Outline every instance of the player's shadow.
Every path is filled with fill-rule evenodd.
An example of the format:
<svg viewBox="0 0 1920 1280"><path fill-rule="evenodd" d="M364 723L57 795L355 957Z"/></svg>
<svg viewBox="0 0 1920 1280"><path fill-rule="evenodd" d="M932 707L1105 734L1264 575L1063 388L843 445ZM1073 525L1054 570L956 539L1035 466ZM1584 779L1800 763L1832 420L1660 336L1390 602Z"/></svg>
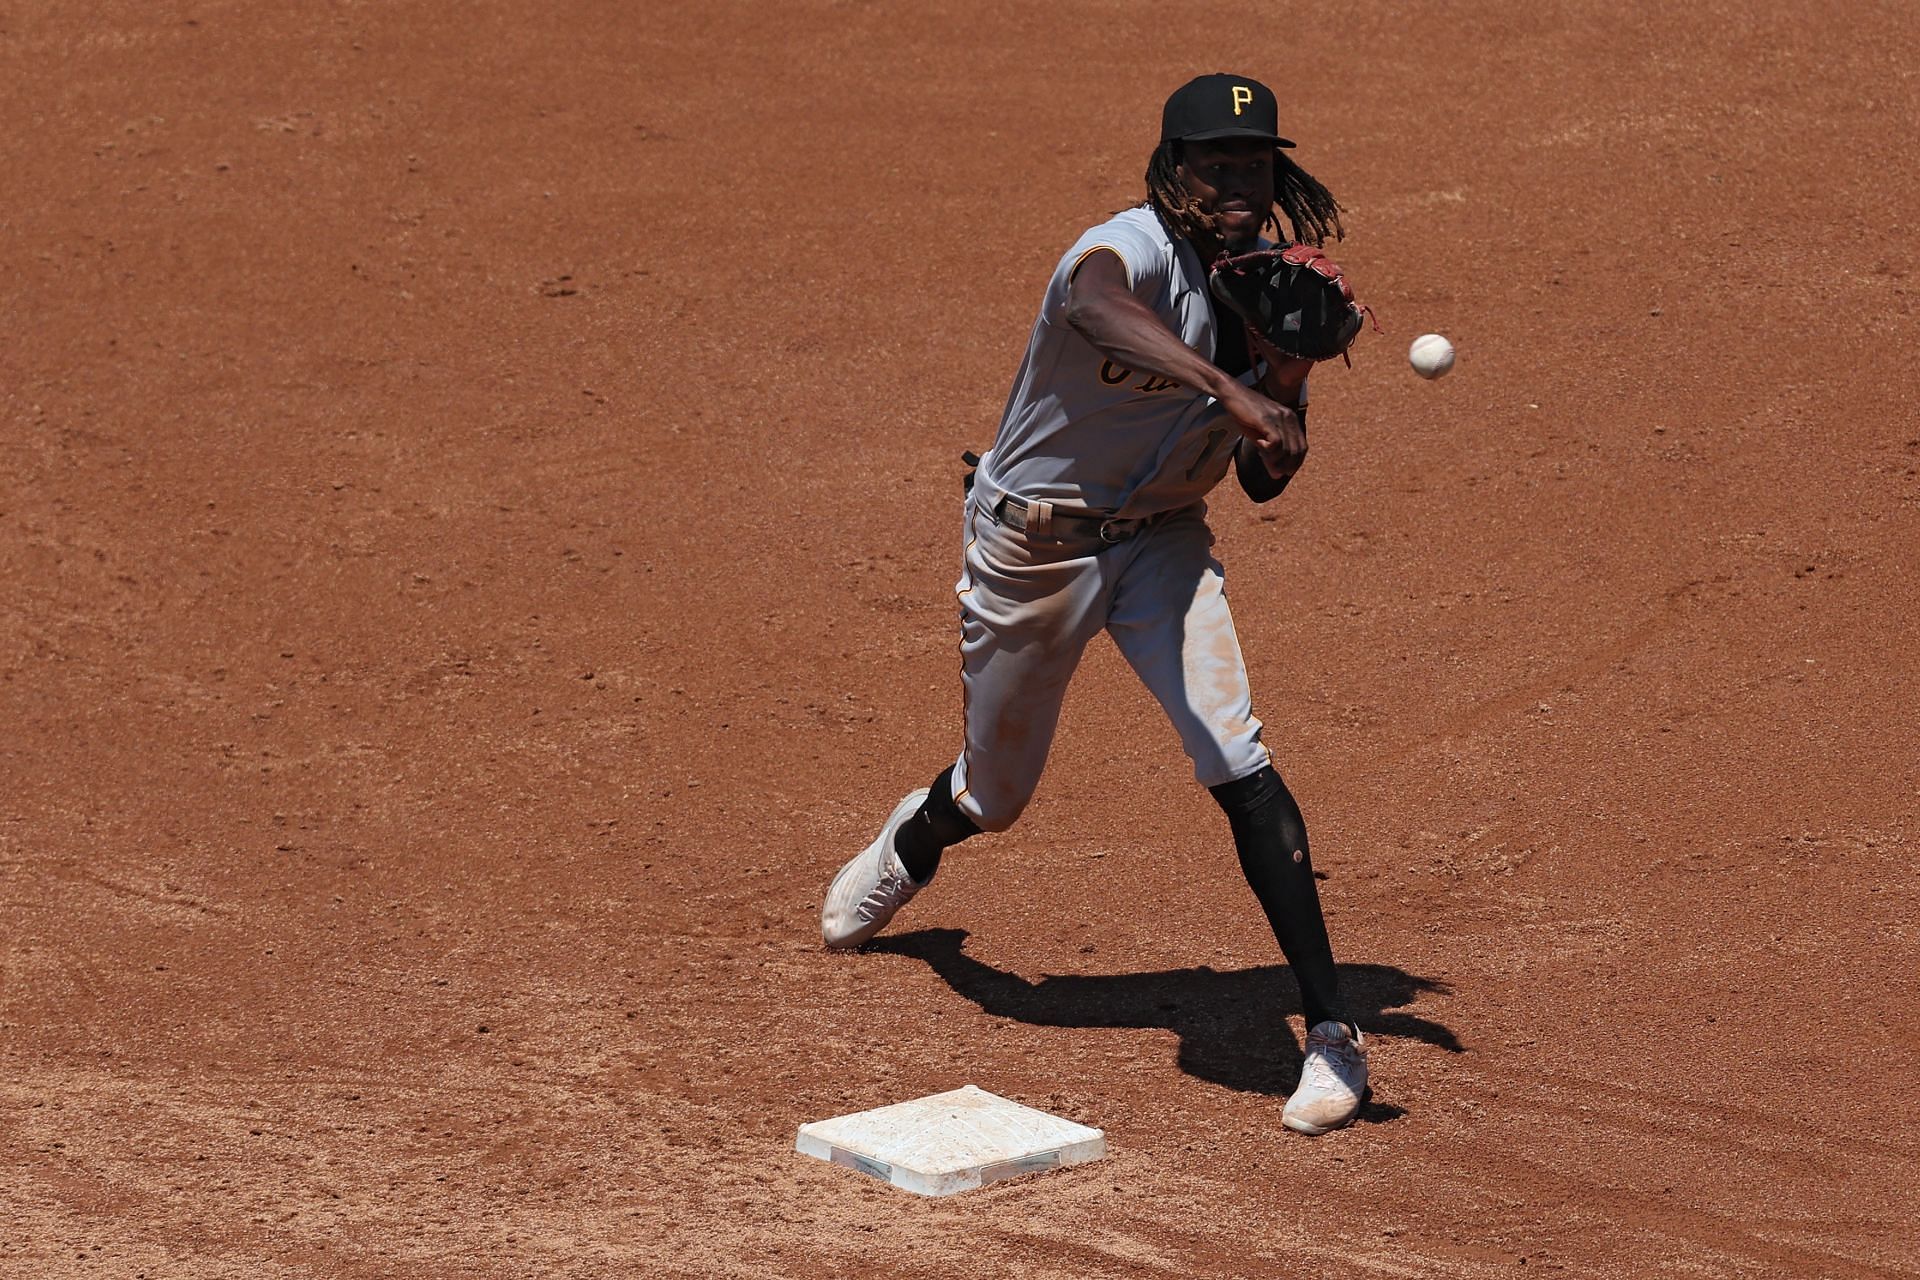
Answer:
<svg viewBox="0 0 1920 1280"><path fill-rule="evenodd" d="M990 1014L1041 1026L1072 1028L1165 1028L1178 1036L1177 1064L1184 1073L1234 1090L1284 1096L1296 1083L1304 1051L1283 1016L1300 1012L1295 984L1283 964L1220 972L1208 967L1107 975L1047 975L1034 982L964 954L965 930L929 929L878 939L866 949L922 960L957 993ZM1449 994L1446 984L1385 965L1342 965L1342 990L1354 1018L1368 1034L1412 1038L1455 1053L1465 1051L1453 1031L1443 1024L1400 1009L1424 993ZM1376 1122L1398 1118L1405 1111L1375 1099L1361 1115Z"/></svg>

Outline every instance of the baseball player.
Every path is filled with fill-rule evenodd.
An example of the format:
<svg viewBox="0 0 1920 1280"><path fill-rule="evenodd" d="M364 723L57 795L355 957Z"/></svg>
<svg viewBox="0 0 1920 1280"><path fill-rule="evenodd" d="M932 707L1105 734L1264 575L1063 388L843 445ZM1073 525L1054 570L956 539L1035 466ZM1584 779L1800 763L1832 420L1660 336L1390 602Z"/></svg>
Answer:
<svg viewBox="0 0 1920 1280"><path fill-rule="evenodd" d="M1086 231L1056 265L992 447L979 461L965 508L961 580L964 740L957 761L899 803L872 844L843 867L826 894L821 926L827 947L847 950L869 941L934 877L943 850L980 833L1010 828L1038 786L1069 680L1094 634L1105 630L1172 720L1196 772L1226 813L1242 867L1298 982L1309 1036L1301 1080L1283 1111L1286 1126L1313 1135L1350 1123L1361 1107L1367 1086L1367 1043L1346 1012L1320 906L1303 818L1262 742L1203 501L1231 468L1256 502L1275 498L1306 458L1307 361L1281 358L1210 301L1207 267L1221 255L1259 247L1262 228L1286 219L1294 239L1316 245L1341 232L1336 199L1286 155L1273 92L1248 77L1215 74L1195 78L1168 98L1142 204Z"/></svg>

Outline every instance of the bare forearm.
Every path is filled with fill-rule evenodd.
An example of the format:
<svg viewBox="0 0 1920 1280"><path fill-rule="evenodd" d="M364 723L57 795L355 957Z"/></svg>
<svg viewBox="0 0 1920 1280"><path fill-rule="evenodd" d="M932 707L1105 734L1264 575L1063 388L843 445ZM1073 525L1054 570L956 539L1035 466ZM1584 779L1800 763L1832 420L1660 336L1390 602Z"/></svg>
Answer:
<svg viewBox="0 0 1920 1280"><path fill-rule="evenodd" d="M1154 311L1128 293L1073 304L1067 311L1067 322L1106 357L1121 366L1162 377L1220 399L1244 387L1185 343L1165 325Z"/></svg>
<svg viewBox="0 0 1920 1280"><path fill-rule="evenodd" d="M1305 436L1292 409L1245 385L1185 344L1156 312L1132 293L1124 267L1117 253L1092 252L1072 280L1065 320L1107 359L1122 367L1147 373L1213 396L1242 434L1263 446L1270 460L1296 468L1305 455ZM1292 369L1276 371L1279 377L1291 376Z"/></svg>

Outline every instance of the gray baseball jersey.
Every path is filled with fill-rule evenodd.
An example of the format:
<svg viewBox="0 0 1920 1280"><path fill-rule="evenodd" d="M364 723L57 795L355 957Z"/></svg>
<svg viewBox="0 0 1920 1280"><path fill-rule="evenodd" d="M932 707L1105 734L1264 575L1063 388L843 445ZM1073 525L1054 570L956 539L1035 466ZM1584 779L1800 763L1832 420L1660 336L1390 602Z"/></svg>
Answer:
<svg viewBox="0 0 1920 1280"><path fill-rule="evenodd" d="M1246 777L1271 762L1251 705L1245 669L1205 517L1204 497L1227 473L1240 432L1214 399L1161 377L1117 367L1064 321L1073 271L1093 252L1110 248L1124 263L1132 291L1190 346L1212 359L1215 321L1199 256L1145 208L1127 211L1083 234L1056 266L994 445L982 459L967 510L960 582L965 739L951 779L956 804L982 829L1005 830L1032 798L1049 752L1068 683L1092 637L1106 630L1163 708L1205 786ZM1041 533L1006 514L1005 499L1107 513L1130 525L1120 540L1107 540L1097 521L1056 519Z"/></svg>
<svg viewBox="0 0 1920 1280"><path fill-rule="evenodd" d="M1073 273L1092 252L1109 249L1123 261L1131 291L1190 346L1209 359L1216 353L1215 319L1207 292L1206 272L1189 242L1172 236L1152 210L1136 207L1086 231L1056 264L993 446L981 461L979 474L995 488L1017 495L1136 518L1178 509L1199 501L1225 476L1240 432L1214 399L1170 380L1115 365L1067 324L1065 317Z"/></svg>

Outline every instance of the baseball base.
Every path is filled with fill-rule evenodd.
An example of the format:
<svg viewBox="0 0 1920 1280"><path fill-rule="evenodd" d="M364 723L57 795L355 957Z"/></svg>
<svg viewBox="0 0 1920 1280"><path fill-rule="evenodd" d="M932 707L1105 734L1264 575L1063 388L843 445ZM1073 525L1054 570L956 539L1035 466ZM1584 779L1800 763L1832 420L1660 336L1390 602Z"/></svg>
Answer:
<svg viewBox="0 0 1920 1280"><path fill-rule="evenodd" d="M1104 1132L1030 1108L969 1085L943 1093L800 1126L795 1148L801 1153L846 1166L923 1196L946 1196L1002 1179L1095 1160L1105 1156Z"/></svg>

